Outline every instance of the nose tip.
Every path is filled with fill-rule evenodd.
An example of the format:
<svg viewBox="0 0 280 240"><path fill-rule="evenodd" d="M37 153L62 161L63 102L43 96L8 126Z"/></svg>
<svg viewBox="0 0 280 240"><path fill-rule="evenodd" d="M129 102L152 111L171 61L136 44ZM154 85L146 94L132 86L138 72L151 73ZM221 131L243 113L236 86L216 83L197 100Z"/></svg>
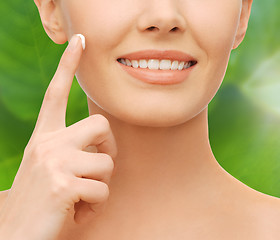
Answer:
<svg viewBox="0 0 280 240"><path fill-rule="evenodd" d="M181 13L180 13L179 9L175 3L177 1L171 0L161 0L161 4L157 4L156 5L157 1L150 0L150 4L145 5L148 6L144 10L138 21L138 29L142 32L151 32L160 34L164 34L178 32L183 32L186 27L186 23L185 19Z"/></svg>

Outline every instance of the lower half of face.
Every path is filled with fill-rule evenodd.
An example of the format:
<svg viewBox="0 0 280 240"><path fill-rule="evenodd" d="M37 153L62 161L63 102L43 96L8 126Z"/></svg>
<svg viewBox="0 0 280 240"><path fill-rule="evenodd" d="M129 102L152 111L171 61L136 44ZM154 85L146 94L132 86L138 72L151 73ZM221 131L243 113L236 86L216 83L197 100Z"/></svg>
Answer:
<svg viewBox="0 0 280 240"><path fill-rule="evenodd" d="M163 85L146 83L128 74L119 63L113 61L104 67L100 67L94 66L86 71L82 71L86 68L81 66L77 75L79 83L91 101L108 113L119 119L129 123L144 126L158 126L158 127L178 125L187 121L194 117L206 108L218 89L222 81L225 72L226 64L222 62L217 66L201 62L197 63L190 72L189 76L182 82L178 84Z"/></svg>
<svg viewBox="0 0 280 240"><path fill-rule="evenodd" d="M132 2L127 0L119 1L113 4L108 0L99 1L83 0L79 6L75 6L75 1L69 1L67 7L71 26L68 30L69 37L75 33L81 33L85 35L87 43L87 47L76 75L80 85L87 95L89 99L109 114L125 122L138 125L163 127L181 124L191 119L205 109L218 90L224 77L239 21L240 11L242 4L242 0L216 0L198 1L186 0L162 1L162 6L157 6L151 1L141 0ZM174 50L191 55L195 64L190 69L164 71L189 71L179 82L167 84L146 82L141 80L141 70L126 65L128 59L131 63L135 52L143 51L141 59L148 61L158 57L152 57L149 52L155 50L161 51ZM152 70L154 74L161 75L163 70ZM82 19L72 16L75 9L75 14L82 14ZM176 60L176 56L172 55L171 64ZM181 73L174 76L175 81ZM171 56L162 56L163 60ZM148 66L144 73L150 71ZM136 53L135 58L139 58ZM137 72L136 76L133 72Z"/></svg>

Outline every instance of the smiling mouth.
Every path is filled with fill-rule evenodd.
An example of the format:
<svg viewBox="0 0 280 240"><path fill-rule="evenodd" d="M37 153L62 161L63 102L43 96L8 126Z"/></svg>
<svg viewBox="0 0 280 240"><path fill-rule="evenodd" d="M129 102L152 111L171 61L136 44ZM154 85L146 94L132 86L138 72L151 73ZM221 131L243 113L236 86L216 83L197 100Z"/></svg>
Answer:
<svg viewBox="0 0 280 240"><path fill-rule="evenodd" d="M191 67L197 64L197 61L193 60L189 61L172 60L166 59L142 59L136 60L125 58L118 58L117 61L125 66L137 69L137 68L155 70L167 70L178 71L182 71Z"/></svg>

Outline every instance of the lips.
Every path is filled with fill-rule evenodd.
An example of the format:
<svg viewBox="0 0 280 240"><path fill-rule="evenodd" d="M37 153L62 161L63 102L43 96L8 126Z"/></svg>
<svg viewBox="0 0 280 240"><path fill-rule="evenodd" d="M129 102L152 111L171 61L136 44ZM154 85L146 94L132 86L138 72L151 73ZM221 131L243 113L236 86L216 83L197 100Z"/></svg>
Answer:
<svg viewBox="0 0 280 240"><path fill-rule="evenodd" d="M180 51L167 51L148 50L144 51L141 51L120 56L117 61L124 71L134 78L150 84L158 84L162 85L177 84L182 82L187 79L190 73L197 63L197 60L193 57ZM161 62L156 68L151 67L147 63L152 61ZM138 66L138 62L144 64ZM162 62L166 66L162 68ZM180 68L178 64L182 66ZM135 64L129 63L136 63L136 67Z"/></svg>

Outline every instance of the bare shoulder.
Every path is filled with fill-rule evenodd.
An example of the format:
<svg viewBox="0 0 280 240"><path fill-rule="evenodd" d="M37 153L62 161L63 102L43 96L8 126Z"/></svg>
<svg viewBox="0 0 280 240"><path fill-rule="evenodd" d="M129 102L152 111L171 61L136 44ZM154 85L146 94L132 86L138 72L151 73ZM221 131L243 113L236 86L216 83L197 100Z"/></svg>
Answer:
<svg viewBox="0 0 280 240"><path fill-rule="evenodd" d="M251 200L251 205L250 207L253 219L255 219L256 225L257 228L259 233L260 239L265 239L270 240L278 239L280 234L280 230L279 226L280 222L280 198L279 198L262 193L255 190L253 190L255 194L254 194L252 199Z"/></svg>
<svg viewBox="0 0 280 240"><path fill-rule="evenodd" d="M280 223L280 198L275 197L258 191L252 188L238 180L230 176L227 186L227 188L230 192L228 199L230 199L231 206L230 210L234 209L233 214L235 218L244 228L251 237L243 239L251 239L260 240L264 239L269 240L274 240L279 239L280 231L279 225Z"/></svg>
<svg viewBox="0 0 280 240"><path fill-rule="evenodd" d="M263 224L267 225L271 227L276 227L274 228L278 230L278 233L280 233L279 225L280 221L280 198L261 193L258 194L260 194L260 198L258 203L259 207L259 212L263 218Z"/></svg>
<svg viewBox="0 0 280 240"><path fill-rule="evenodd" d="M5 201L6 200L9 193L9 190L4 190L6 191L0 191L0 210L3 205Z"/></svg>

